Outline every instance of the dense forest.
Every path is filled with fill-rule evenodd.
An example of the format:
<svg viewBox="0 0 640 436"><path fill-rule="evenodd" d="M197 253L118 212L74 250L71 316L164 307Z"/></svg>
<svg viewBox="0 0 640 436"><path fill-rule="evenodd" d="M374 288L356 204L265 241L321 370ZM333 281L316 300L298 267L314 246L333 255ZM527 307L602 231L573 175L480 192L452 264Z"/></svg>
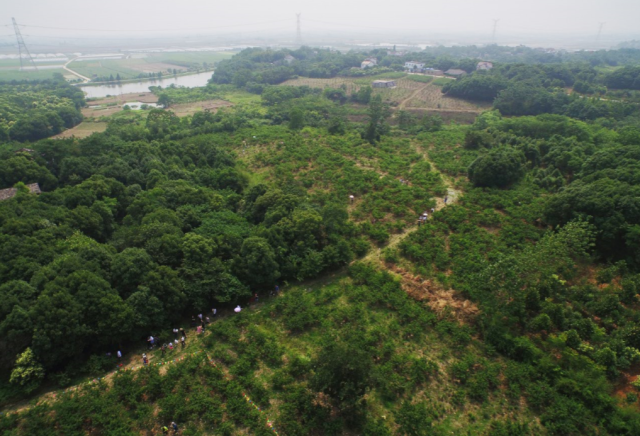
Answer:
<svg viewBox="0 0 640 436"><path fill-rule="evenodd" d="M52 79L34 84L27 82L0 83L0 141L33 141L55 135L78 124L83 120L79 109L85 105L84 94L79 88L69 85L59 73Z"/></svg>
<svg viewBox="0 0 640 436"><path fill-rule="evenodd" d="M170 108L112 114L105 132L82 139L40 139L58 132L36 130L31 138L11 134L19 119L18 105L51 114L67 103L76 112L83 104L76 91L60 81L7 85L0 94L11 123L0 147L0 189L17 187L16 195L0 203L0 405L9 409L21 399L41 398L38 403L0 417L0 430L7 435L159 434L161 423L177 421L183 434L386 435L474 434L503 435L640 434L639 392L640 334L640 115L632 97L605 98L612 90L633 91L636 83L635 50L555 55L556 61L498 62L491 71L474 72L443 87L443 92L494 104L471 124L444 123L440 116L417 117L404 110L394 111L367 87L349 97L337 90L275 85L295 75L324 78L346 73L365 58L382 52L348 54L304 48L294 51L247 50L220 65L207 88L155 90L168 104L253 91L260 100L178 118ZM187 328L187 348L149 352L152 366L132 364L117 372L116 349L140 355L150 334L166 344L177 326ZM475 66L474 48L428 49L422 55L455 58L458 66ZM197 336L188 319L203 313L212 317L212 307L224 314ZM590 59L606 59L629 65L602 73ZM364 117L352 117L350 106L366 107ZM43 193L32 195L24 184L39 183ZM601 97L590 96L588 88L602 87ZM486 47L497 55L512 48ZM58 389L55 399L43 393Z"/></svg>

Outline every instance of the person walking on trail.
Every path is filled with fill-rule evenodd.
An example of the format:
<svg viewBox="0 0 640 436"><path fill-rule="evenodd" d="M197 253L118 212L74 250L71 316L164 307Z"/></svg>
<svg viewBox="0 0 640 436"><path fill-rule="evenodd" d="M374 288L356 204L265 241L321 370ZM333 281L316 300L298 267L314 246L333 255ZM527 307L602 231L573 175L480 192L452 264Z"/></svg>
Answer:
<svg viewBox="0 0 640 436"><path fill-rule="evenodd" d="M435 210L434 208L431 208L431 212L432 214L436 211Z"/></svg>
<svg viewBox="0 0 640 436"><path fill-rule="evenodd" d="M148 360L146 354L147 353L143 353L142 357L143 365L146 366L148 364Z"/></svg>
<svg viewBox="0 0 640 436"><path fill-rule="evenodd" d="M174 421L173 423L172 421L171 426L174 432L174 434L177 434L178 432L178 426Z"/></svg>
<svg viewBox="0 0 640 436"><path fill-rule="evenodd" d="M122 360L122 354L120 350L118 350L117 353L117 357L120 363Z"/></svg>
<svg viewBox="0 0 640 436"><path fill-rule="evenodd" d="M447 204L448 198L448 196L445 196L444 199L444 204Z"/></svg>
<svg viewBox="0 0 640 436"><path fill-rule="evenodd" d="M162 434L164 435L168 435L169 429L167 426L162 426Z"/></svg>
<svg viewBox="0 0 640 436"><path fill-rule="evenodd" d="M185 338L187 337L186 333L184 329L185 328L180 328L180 332L182 337Z"/></svg>
<svg viewBox="0 0 640 436"><path fill-rule="evenodd" d="M186 338L183 336L181 339L181 347L183 350L186 344Z"/></svg>
<svg viewBox="0 0 640 436"><path fill-rule="evenodd" d="M174 347L173 346L173 342L169 342L168 347L169 350L172 351L173 351Z"/></svg>
<svg viewBox="0 0 640 436"><path fill-rule="evenodd" d="M354 195L350 195L349 197L350 201L350 203L353 203L355 198Z"/></svg>
<svg viewBox="0 0 640 436"><path fill-rule="evenodd" d="M208 325L212 322L211 321L209 317L207 317L209 316L205 317L205 324Z"/></svg>
<svg viewBox="0 0 640 436"><path fill-rule="evenodd" d="M203 316L204 315L200 314L198 316L201 322L203 320Z"/></svg>
<svg viewBox="0 0 640 436"><path fill-rule="evenodd" d="M178 328L174 328L173 331L175 338L176 339L178 339L178 335L179 331Z"/></svg>
<svg viewBox="0 0 640 436"><path fill-rule="evenodd" d="M155 340L153 336L149 336L148 340L147 340L149 343L149 349L151 350L153 349Z"/></svg>
<svg viewBox="0 0 640 436"><path fill-rule="evenodd" d="M217 314L217 310L216 308L212 308L212 314L214 319L215 319Z"/></svg>

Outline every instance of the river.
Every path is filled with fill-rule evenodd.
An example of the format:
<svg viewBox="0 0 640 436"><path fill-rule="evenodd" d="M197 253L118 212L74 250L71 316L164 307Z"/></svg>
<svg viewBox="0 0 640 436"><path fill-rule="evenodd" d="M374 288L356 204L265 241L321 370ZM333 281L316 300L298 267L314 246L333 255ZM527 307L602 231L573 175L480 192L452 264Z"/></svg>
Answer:
<svg viewBox="0 0 640 436"><path fill-rule="evenodd" d="M109 95L117 95L131 93L140 93L149 91L149 86L159 86L166 87L172 84L177 86L192 87L198 87L205 86L214 73L210 71L208 72L198 73L189 75L173 77L171 76L158 80L142 80L138 82L133 82L109 85L101 85L93 86L89 85L81 86L81 88L86 94L86 98L100 98Z"/></svg>

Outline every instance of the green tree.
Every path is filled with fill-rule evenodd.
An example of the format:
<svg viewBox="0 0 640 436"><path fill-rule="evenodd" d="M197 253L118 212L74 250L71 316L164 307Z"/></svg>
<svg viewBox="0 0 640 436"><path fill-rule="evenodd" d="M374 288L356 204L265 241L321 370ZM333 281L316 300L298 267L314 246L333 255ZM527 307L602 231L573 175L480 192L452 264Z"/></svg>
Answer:
<svg viewBox="0 0 640 436"><path fill-rule="evenodd" d="M11 373L10 380L11 383L20 385L26 392L31 392L39 387L44 378L45 374L43 366L37 361L31 348L27 348L17 359L14 369Z"/></svg>
<svg viewBox="0 0 640 436"><path fill-rule="evenodd" d="M497 147L478 157L470 166L468 170L468 175L471 182L476 186L497 187L505 187L519 180L524 173L524 167L526 160L523 152L512 147Z"/></svg>
<svg viewBox="0 0 640 436"><path fill-rule="evenodd" d="M240 258L237 262L239 267L238 272L244 279L244 281L253 287L270 286L280 277L279 266L276 260L274 251L266 239L258 237L251 237L244 240L241 249Z"/></svg>
<svg viewBox="0 0 640 436"><path fill-rule="evenodd" d="M298 107L295 107L291 109L289 116L289 128L292 130L301 130L304 125L304 113L302 109Z"/></svg>
<svg viewBox="0 0 640 436"><path fill-rule="evenodd" d="M347 344L339 342L333 342L321 350L319 356L311 363L314 373L310 384L314 390L325 393L331 398L345 420L352 423L358 423L365 405L364 395L368 388L371 369L371 358L360 348L360 344Z"/></svg>
<svg viewBox="0 0 640 436"><path fill-rule="evenodd" d="M372 144L374 144L381 139L379 138L389 130L385 120L390 116L390 110L387 104L383 103L382 99L380 95L377 95L371 99L368 111L369 121L364 131L363 138Z"/></svg>

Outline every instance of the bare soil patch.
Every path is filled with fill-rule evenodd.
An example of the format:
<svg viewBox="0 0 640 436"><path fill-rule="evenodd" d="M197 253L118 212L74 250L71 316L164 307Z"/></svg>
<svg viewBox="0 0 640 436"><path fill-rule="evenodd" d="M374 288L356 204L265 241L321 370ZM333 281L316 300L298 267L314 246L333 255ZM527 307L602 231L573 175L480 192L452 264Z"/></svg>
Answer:
<svg viewBox="0 0 640 436"><path fill-rule="evenodd" d="M84 121L78 125L59 134L51 138L54 139L62 139L74 137L81 139L89 136L94 133L98 132L102 132L106 130L107 123L103 122L98 122Z"/></svg>
<svg viewBox="0 0 640 436"><path fill-rule="evenodd" d="M398 267L394 267L390 270L401 276L402 286L406 293L417 301L426 301L430 308L439 316L444 317L451 315L458 321L462 323L472 323L477 315L480 311L476 304L463 298L453 290L449 289L444 289L438 284L431 280L425 280L418 276L414 276L406 271Z"/></svg>
<svg viewBox="0 0 640 436"><path fill-rule="evenodd" d="M155 103L159 100L157 96L150 92L144 92L142 93L131 93L115 95L94 100L88 101L87 104L88 106L101 105L106 105L115 103L118 104L123 104L129 101L136 101L144 103Z"/></svg>
<svg viewBox="0 0 640 436"><path fill-rule="evenodd" d="M197 112L205 111L206 110L214 112L221 108L233 106L233 104L227 101L223 100L204 100L206 101L201 101L189 103L175 104L170 106L168 109L172 111L177 115L181 117L185 116L192 115Z"/></svg>

